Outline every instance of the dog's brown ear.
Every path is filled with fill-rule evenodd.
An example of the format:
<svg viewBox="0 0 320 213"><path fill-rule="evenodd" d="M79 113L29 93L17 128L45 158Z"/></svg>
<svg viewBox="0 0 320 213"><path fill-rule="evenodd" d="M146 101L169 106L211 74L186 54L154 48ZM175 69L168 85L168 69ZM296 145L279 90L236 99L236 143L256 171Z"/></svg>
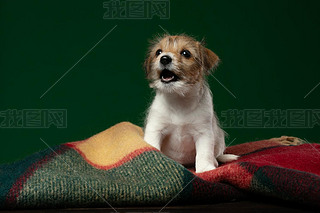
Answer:
<svg viewBox="0 0 320 213"><path fill-rule="evenodd" d="M219 58L214 52L207 48L203 47L202 50L202 64L204 68L205 74L210 74L210 71L216 67L219 63L220 59Z"/></svg>
<svg viewBox="0 0 320 213"><path fill-rule="evenodd" d="M146 77L147 79L149 76L149 74L151 70L151 57L148 53L148 55L144 62L144 65L143 65Z"/></svg>

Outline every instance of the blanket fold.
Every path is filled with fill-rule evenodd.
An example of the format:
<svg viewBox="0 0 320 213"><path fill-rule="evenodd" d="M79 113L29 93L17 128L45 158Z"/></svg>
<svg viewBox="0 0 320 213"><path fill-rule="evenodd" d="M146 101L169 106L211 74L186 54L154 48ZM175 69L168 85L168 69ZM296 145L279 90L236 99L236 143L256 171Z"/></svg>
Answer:
<svg viewBox="0 0 320 213"><path fill-rule="evenodd" d="M4 209L13 208L35 208L112 207L140 205L162 205L178 203L208 203L224 202L234 200L247 199L248 195L270 197L285 201L295 202L309 206L320 206L320 144L305 143L297 138L289 137L246 143L228 147L226 152L241 155L239 160L220 166L214 170L198 174L194 173L194 169L186 168L167 157L144 141L142 128L127 122L122 122L85 140L67 143L46 149L14 163L0 165L0 208Z"/></svg>

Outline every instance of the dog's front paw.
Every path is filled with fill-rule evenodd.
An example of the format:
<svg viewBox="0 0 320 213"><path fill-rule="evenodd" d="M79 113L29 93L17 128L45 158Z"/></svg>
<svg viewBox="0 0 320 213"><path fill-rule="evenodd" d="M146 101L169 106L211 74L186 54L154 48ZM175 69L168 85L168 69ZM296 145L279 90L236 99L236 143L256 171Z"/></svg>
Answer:
<svg viewBox="0 0 320 213"><path fill-rule="evenodd" d="M200 168L196 168L196 173L200 173L208 171L215 169L216 169L216 167L212 165L208 165L208 166Z"/></svg>
<svg viewBox="0 0 320 213"><path fill-rule="evenodd" d="M200 173L212 170L217 168L218 167L218 163L216 159L215 158L213 163L211 162L196 162L196 173Z"/></svg>

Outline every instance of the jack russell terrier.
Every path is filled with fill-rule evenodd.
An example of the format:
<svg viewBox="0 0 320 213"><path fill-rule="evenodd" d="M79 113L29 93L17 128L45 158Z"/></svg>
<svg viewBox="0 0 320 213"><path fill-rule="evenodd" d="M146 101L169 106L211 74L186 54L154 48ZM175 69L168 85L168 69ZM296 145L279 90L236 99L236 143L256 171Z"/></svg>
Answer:
<svg viewBox="0 0 320 213"><path fill-rule="evenodd" d="M218 120L213 109L212 95L206 79L212 69L216 67L219 61L218 56L210 50L205 48L203 44L188 36L184 35L169 36L167 35L157 39L152 43L146 60L144 64L146 75L150 83L150 87L156 89L156 95L148 111L146 120L144 140L151 145L158 149L170 158L184 165L194 165L197 173L208 171L218 167L218 161L223 163L237 160L238 156L230 154L224 154L225 148L225 137L224 132L219 126Z"/></svg>

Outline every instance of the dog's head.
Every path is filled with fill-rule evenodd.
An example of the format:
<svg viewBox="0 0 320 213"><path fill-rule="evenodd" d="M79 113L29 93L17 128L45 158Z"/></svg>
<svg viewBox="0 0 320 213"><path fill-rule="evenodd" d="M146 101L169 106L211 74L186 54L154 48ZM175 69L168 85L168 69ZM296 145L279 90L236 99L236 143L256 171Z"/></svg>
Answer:
<svg viewBox="0 0 320 213"><path fill-rule="evenodd" d="M182 95L189 91L193 86L204 81L204 77L209 74L212 69L218 64L219 60L218 56L210 50L204 47L201 43L190 37L185 35L177 35L175 36L164 36L155 40L151 45L148 55L145 61L144 66L147 78L150 82L150 87L154 88L163 92L175 93L182 94Z"/></svg>

